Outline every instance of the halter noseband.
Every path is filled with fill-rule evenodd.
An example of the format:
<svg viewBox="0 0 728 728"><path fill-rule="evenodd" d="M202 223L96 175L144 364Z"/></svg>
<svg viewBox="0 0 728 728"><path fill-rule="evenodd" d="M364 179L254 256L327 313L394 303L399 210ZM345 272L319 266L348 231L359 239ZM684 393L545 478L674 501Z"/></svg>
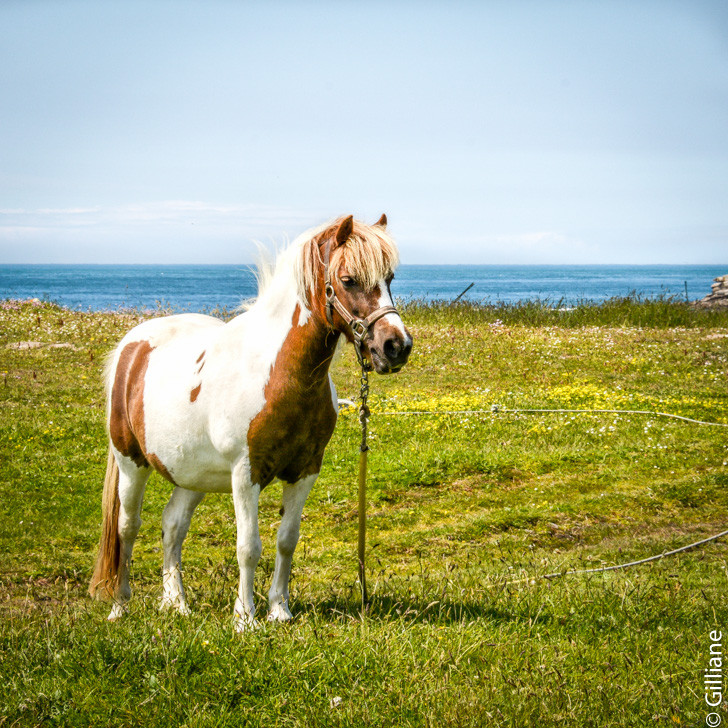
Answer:
<svg viewBox="0 0 728 728"><path fill-rule="evenodd" d="M369 314L365 319L357 317L350 313L337 297L330 279L329 266L330 257L331 241L327 241L324 252L324 273L326 302L325 306L327 322L332 329L334 328L333 321L333 309L335 309L343 319L351 332L353 336L358 359L363 362L361 351L362 344L368 335L371 327L376 321L390 313L398 314L397 309L390 305L382 307Z"/></svg>

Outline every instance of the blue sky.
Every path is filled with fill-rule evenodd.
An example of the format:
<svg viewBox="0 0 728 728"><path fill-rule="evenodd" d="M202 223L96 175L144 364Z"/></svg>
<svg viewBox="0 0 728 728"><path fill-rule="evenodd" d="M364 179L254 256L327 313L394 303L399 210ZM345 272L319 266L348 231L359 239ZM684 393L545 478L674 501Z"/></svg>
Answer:
<svg viewBox="0 0 728 728"><path fill-rule="evenodd" d="M254 259L253 239L279 241L344 212L373 221L386 211L406 263L728 263L728 3L697 0L608 2L245 2L4 0L0 5L0 262L239 263Z"/></svg>

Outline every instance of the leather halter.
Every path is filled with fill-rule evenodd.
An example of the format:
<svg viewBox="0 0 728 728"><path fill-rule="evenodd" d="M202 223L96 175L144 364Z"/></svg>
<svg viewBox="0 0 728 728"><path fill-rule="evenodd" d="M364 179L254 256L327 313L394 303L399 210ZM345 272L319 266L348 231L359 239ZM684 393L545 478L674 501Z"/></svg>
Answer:
<svg viewBox="0 0 728 728"><path fill-rule="evenodd" d="M368 335L371 327L379 319L391 313L399 314L397 309L390 305L381 307L362 319L350 313L337 297L330 279L329 267L331 243L330 239L326 244L324 252L324 274L326 303L325 308L328 325L333 329L333 309L335 309L343 319L351 332L357 351L357 355L361 360L361 346Z"/></svg>

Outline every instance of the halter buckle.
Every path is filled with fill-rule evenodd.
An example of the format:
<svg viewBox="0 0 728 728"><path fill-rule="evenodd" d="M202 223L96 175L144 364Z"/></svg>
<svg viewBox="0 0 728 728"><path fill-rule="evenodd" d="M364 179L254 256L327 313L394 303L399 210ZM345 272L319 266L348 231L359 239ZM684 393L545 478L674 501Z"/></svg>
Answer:
<svg viewBox="0 0 728 728"><path fill-rule="evenodd" d="M350 328L354 337L357 341L362 342L367 334L368 332L368 327L364 321L360 319L356 319L350 323Z"/></svg>

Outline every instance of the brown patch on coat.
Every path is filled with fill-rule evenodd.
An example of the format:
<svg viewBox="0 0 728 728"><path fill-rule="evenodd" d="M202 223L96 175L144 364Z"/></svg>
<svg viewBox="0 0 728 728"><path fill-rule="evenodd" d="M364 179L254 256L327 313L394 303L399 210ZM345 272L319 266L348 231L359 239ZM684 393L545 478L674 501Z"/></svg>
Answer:
<svg viewBox="0 0 728 728"><path fill-rule="evenodd" d="M196 363L200 363L204 357L206 352L204 349L201 354L199 356L196 361Z"/></svg>
<svg viewBox="0 0 728 728"><path fill-rule="evenodd" d="M168 481L173 484L177 485L173 478L166 467L161 461L157 455L153 453L146 454L146 458L150 465Z"/></svg>
<svg viewBox="0 0 728 728"><path fill-rule="evenodd" d="M195 402L200 392L201 388L201 383L191 390L190 395L190 401L191 403Z"/></svg>
<svg viewBox="0 0 728 728"><path fill-rule="evenodd" d="M129 458L139 467L145 467L149 465L145 455L144 388L144 381L150 353L154 350L147 340L128 343L121 352L116 368L111 393L109 424L109 432L112 443L119 453Z"/></svg>
<svg viewBox="0 0 728 728"><path fill-rule="evenodd" d="M312 316L304 326L297 326L301 310L297 305L292 318L292 326L273 365L264 391L265 405L251 422L247 433L252 481L264 487L277 477L289 484L320 471L324 450L334 430L336 414L331 397L328 372L338 336L331 336L323 322Z"/></svg>
<svg viewBox="0 0 728 728"><path fill-rule="evenodd" d="M128 343L121 352L116 368L112 387L109 423L109 434L114 447L124 456L128 457L139 467L152 467L171 483L176 484L169 471L156 454L145 452L144 391L144 380L148 365L149 356L154 348L146 341Z"/></svg>

